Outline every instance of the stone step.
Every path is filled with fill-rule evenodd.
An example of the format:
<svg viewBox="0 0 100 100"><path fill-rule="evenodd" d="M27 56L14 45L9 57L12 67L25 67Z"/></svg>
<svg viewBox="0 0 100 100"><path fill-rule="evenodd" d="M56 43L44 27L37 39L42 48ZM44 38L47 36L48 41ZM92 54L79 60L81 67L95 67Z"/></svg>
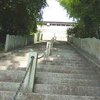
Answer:
<svg viewBox="0 0 100 100"><path fill-rule="evenodd" d="M26 71L27 68L25 67L16 67L18 68L12 68L10 69L10 68L6 70L12 70L18 71L16 70L25 71Z"/></svg>
<svg viewBox="0 0 100 100"><path fill-rule="evenodd" d="M73 74L59 73L45 72L36 72L36 79L39 80L46 79L44 80L49 80L50 77L52 80L55 80L55 78L60 78L65 79L63 78L70 79L85 79L98 80L100 79L100 75L94 74Z"/></svg>
<svg viewBox="0 0 100 100"><path fill-rule="evenodd" d="M46 94L44 94L40 93L42 94L34 93L19 93L19 94L16 100L100 100L100 97L98 96L94 97L96 96L92 97L94 96L81 96L67 95L59 95L53 94L55 95ZM0 91L0 100L13 100L13 97L15 93L10 91Z"/></svg>
<svg viewBox="0 0 100 100"><path fill-rule="evenodd" d="M38 63L37 70L57 70L55 69L64 70L68 70L66 69L75 70L94 70L95 68L91 66L81 65L68 64L63 66L59 65L60 66L46 64L45 66L45 64L43 65L44 64L40 65ZM23 68L22 67L22 69L23 69Z"/></svg>
<svg viewBox="0 0 100 100"><path fill-rule="evenodd" d="M79 66L82 67L80 66L84 67L82 66L86 67L84 66L88 67L91 66L91 64L86 62L79 61L75 60L77 61L71 61L70 59L70 61L58 59L57 60L53 60L51 59L55 59L52 57L50 58L51 60L49 60L38 62L42 65L46 65L44 64L48 65L52 65L56 66L54 65L59 66L69 66L70 65L75 66ZM92 65L92 66L93 66L94 65Z"/></svg>
<svg viewBox="0 0 100 100"><path fill-rule="evenodd" d="M14 70L0 70L0 81L8 82L6 81L11 82L20 82L24 76L25 72L26 71L23 71L17 70L18 71Z"/></svg>
<svg viewBox="0 0 100 100"><path fill-rule="evenodd" d="M53 54L48 57L48 58L53 58L53 60L57 60L57 59L61 60L72 61L70 60L75 61L79 61L88 62L86 60L81 57L77 52L77 54L73 53L72 55L71 53L64 51L66 52L61 51L63 52L59 51L61 52L57 51L59 52L54 52ZM59 53L59 54L58 55L58 53ZM62 53L63 53L63 54L62 55ZM51 60L52 59L50 59L50 60Z"/></svg>
<svg viewBox="0 0 100 100"><path fill-rule="evenodd" d="M87 68L93 68L91 67L96 66L90 63L91 62L87 63L80 63L82 62L76 63L70 62L62 63L61 61L61 64L59 60L55 61L57 62L51 60L51 61L46 60L48 61L43 61L39 62L39 64L37 65L44 66L46 65L49 66L47 65L51 66L49 65L54 66L63 66L76 67L74 68L78 67ZM58 65L58 63L59 63L59 64Z"/></svg>
<svg viewBox="0 0 100 100"><path fill-rule="evenodd" d="M45 70L43 71L47 71L51 70L49 71L56 70L67 70L68 69L73 70L71 69L76 70L91 70L89 71L95 70L95 67L90 66L88 65L89 66L84 65L70 64L65 64L64 66L58 65L60 66L55 65L45 64L38 64L37 69L37 71L40 71ZM12 70L20 70L25 71L26 69L26 67L19 67ZM9 70L11 70L10 68Z"/></svg>
<svg viewBox="0 0 100 100"><path fill-rule="evenodd" d="M78 69L74 70L70 69L65 70L62 68L58 69L57 67L57 69L53 69L49 68L50 69L46 69L42 70L44 69L38 70L36 70L40 72L43 71L47 72L45 71L50 72L54 72L61 73L74 74L94 74L98 72L94 70L76 70Z"/></svg>
<svg viewBox="0 0 100 100"><path fill-rule="evenodd" d="M80 61L76 61L78 60L73 61L69 60L71 61L63 60L62 61L59 59L55 59L57 60L48 60L45 62L40 62L40 64L44 64L57 65L57 66L60 65L65 65L72 64L80 66L79 65L89 66L89 64L88 63L83 61L84 62ZM52 57L51 57L52 59L54 58Z"/></svg>
<svg viewBox="0 0 100 100"><path fill-rule="evenodd" d="M15 82L0 82L0 91L17 91L18 87L19 87L19 83Z"/></svg>
<svg viewBox="0 0 100 100"><path fill-rule="evenodd" d="M81 62L79 61L85 62L89 62L87 60L83 58L79 55L78 54L74 54L72 55L68 53L70 52L65 52L64 56L63 54L62 56L62 51L61 54L60 52L58 56L56 52L56 56L55 54L48 57L49 58L53 57L53 60L57 60L57 59L61 60L72 61L78 61Z"/></svg>
<svg viewBox="0 0 100 100"><path fill-rule="evenodd" d="M39 66L37 67L37 71L42 72L42 71L47 72L51 72L64 73L69 73L82 74L92 74L97 73L96 70L92 69L94 68L82 67L76 67L62 66L58 66L46 65L48 66L45 65L43 66Z"/></svg>
<svg viewBox="0 0 100 100"><path fill-rule="evenodd" d="M80 86L69 86L63 85L51 84L53 85L49 84L36 84L34 87L34 92L37 93L53 94L66 95L70 95L85 96L100 96L100 87L94 87Z"/></svg>
<svg viewBox="0 0 100 100"><path fill-rule="evenodd" d="M75 79L61 78L50 78L49 76L49 79L45 78L38 79L38 77L35 82L37 84L59 84L57 85L62 84L63 84L67 86L96 86L100 87L100 80L96 80L84 79Z"/></svg>

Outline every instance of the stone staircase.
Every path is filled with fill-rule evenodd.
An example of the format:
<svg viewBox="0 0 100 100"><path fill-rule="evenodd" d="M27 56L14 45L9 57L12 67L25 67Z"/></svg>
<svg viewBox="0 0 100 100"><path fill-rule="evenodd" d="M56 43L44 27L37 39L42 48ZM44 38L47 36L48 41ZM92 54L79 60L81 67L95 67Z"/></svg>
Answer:
<svg viewBox="0 0 100 100"><path fill-rule="evenodd" d="M15 100L100 100L100 75L97 71L95 67L96 66L92 64L82 56L75 51L71 46L65 43L60 43L62 44L57 43L59 44L54 45L54 49L51 56L46 59L48 60L40 60L37 67L36 74L34 90L34 93L32 93L20 92L17 99ZM18 70L4 70L6 71L0 70L0 100L12 100L12 98L14 95L19 85L19 84L24 76L25 72L25 68Z"/></svg>

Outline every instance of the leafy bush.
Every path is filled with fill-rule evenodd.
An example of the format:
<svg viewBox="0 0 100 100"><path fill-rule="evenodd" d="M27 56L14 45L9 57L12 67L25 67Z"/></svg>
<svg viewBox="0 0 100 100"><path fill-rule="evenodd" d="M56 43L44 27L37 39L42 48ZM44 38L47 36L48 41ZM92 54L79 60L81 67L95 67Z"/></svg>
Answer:
<svg viewBox="0 0 100 100"><path fill-rule="evenodd" d="M75 26L76 27L72 30L75 31L75 36L82 37L93 37L100 38L100 32L98 31L100 26L100 0L58 0L62 6L66 9L68 14L69 14L69 16L77 20L77 24L79 25Z"/></svg>
<svg viewBox="0 0 100 100"><path fill-rule="evenodd" d="M42 18L42 10L46 5L46 0L0 0L0 36L2 36L3 37L2 40L4 42L6 34L21 35L26 35L31 33L32 32L36 32L37 30L37 21L41 20ZM1 41L1 37L0 38Z"/></svg>

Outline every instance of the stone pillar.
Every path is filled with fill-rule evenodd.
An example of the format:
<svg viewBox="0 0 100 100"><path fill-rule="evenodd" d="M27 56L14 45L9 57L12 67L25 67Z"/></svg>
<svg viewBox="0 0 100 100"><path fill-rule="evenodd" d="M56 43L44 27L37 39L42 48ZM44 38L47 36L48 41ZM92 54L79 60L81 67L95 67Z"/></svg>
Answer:
<svg viewBox="0 0 100 100"><path fill-rule="evenodd" d="M23 91L24 91L28 92L26 91L31 92L33 91L35 78L36 70L37 64L38 56L37 52L32 52L32 50L29 54L29 56L28 65L26 66L29 66L31 61L31 57L34 57L34 59L32 63L33 63L28 72L25 79L23 87Z"/></svg>

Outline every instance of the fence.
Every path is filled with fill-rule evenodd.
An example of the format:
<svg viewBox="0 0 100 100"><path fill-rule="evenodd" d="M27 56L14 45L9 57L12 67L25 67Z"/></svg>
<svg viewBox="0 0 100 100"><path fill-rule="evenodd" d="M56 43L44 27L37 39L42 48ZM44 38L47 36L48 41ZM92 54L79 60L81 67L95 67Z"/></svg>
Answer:
<svg viewBox="0 0 100 100"><path fill-rule="evenodd" d="M36 43L41 42L42 38L42 34L40 34L36 33L36 34L28 36L19 36L11 35L7 34L6 38L5 47L5 51L7 51L21 47L23 47L27 45L32 43Z"/></svg>
<svg viewBox="0 0 100 100"><path fill-rule="evenodd" d="M27 35L26 41L26 45L34 43L34 35L29 35L28 37Z"/></svg>
<svg viewBox="0 0 100 100"><path fill-rule="evenodd" d="M85 39L75 38L76 37L72 38L72 42L79 47L85 51L89 53L89 54L94 56L100 60L100 40L99 40L95 38L83 38Z"/></svg>

